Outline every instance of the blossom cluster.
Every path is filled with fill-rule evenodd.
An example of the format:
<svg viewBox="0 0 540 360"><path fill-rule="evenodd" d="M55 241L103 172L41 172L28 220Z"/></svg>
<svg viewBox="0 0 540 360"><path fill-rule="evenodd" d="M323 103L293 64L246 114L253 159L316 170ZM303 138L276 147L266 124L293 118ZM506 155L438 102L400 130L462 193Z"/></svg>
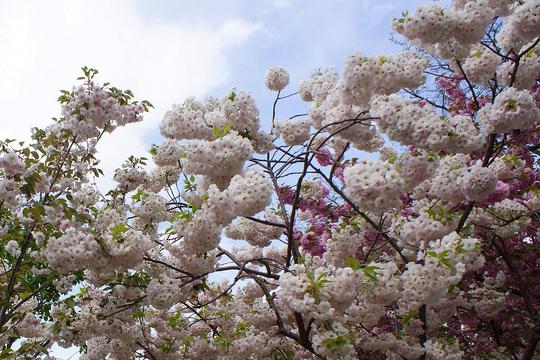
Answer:
<svg viewBox="0 0 540 360"><path fill-rule="evenodd" d="M475 127L471 118L460 116L452 116L448 118L437 114L428 107L421 107L412 100L393 95L386 97L380 97L373 99L371 106L371 114L378 119L377 123L382 131L391 139L406 145L412 145L419 148L437 151L444 150L455 153L469 153L482 147L484 138Z"/></svg>

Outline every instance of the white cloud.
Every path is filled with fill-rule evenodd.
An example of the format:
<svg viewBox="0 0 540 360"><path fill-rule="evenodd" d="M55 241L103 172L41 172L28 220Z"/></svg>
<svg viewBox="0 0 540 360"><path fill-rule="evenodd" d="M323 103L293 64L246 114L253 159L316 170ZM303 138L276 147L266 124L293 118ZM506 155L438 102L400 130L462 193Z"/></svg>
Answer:
<svg viewBox="0 0 540 360"><path fill-rule="evenodd" d="M118 130L100 145L102 166L108 174L132 153L142 156L148 148L148 138L156 134L161 116L173 103L191 95L200 96L227 80L229 74L226 54L228 50L242 45L260 26L234 18L217 23L198 21L170 23L144 17L131 0L97 1L50 0L36 1L0 1L0 106L2 113L0 120L0 137L28 138L30 126L47 126L50 118L59 114L59 107L55 101L61 88L70 88L84 64L101 70L97 81L108 81L122 88L129 88L140 98L149 100L157 107L144 122Z"/></svg>
<svg viewBox="0 0 540 360"><path fill-rule="evenodd" d="M292 6L293 5L291 1L292 0L273 0L272 4L273 4L274 7L279 8L288 8Z"/></svg>

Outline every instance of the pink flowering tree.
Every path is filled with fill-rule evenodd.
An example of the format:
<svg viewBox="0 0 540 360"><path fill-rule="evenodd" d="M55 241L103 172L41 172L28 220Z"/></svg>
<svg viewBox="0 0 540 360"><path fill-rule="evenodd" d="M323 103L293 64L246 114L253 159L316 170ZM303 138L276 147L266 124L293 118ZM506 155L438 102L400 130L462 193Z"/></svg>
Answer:
<svg viewBox="0 0 540 360"><path fill-rule="evenodd" d="M130 158L115 173L116 188L103 195L92 183L99 175L94 147L103 134L139 119L151 104L132 101L132 92L94 83L95 70L85 69L84 85L61 95L62 117L45 130L35 130L30 146L8 141L0 143L0 227L2 259L0 318L2 357L46 358L50 344L81 347L81 359L533 359L539 356L540 329L540 0L454 0L450 8L431 3L394 19L394 28L406 50L400 54L369 57L356 53L347 58L341 74L335 69L321 69L298 85L298 91L285 92L290 80L286 69L272 67L266 75L267 88L276 93L271 121L261 126L257 104L248 92L234 90L219 98L187 99L166 113L159 129L165 140L149 150L154 164L147 167L145 158ZM278 119L279 103L297 98L308 103L306 113Z"/></svg>

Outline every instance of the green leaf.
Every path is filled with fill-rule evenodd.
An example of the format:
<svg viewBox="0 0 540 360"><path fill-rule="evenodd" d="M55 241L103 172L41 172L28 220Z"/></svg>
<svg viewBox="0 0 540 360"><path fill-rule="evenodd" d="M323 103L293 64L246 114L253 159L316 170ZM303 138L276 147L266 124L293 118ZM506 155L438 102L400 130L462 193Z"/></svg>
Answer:
<svg viewBox="0 0 540 360"><path fill-rule="evenodd" d="M64 304L69 308L74 308L76 304L75 299L74 301L74 296L70 296L72 297L69 297L64 300Z"/></svg>
<svg viewBox="0 0 540 360"><path fill-rule="evenodd" d="M115 225L111 230L112 235L113 233L113 239L118 241L123 239L123 235L129 230L129 227L125 224L122 222Z"/></svg>
<svg viewBox="0 0 540 360"><path fill-rule="evenodd" d="M354 270L359 270L361 267L360 260L355 258L349 257L345 257L345 259L344 260L347 265Z"/></svg>
<svg viewBox="0 0 540 360"><path fill-rule="evenodd" d="M13 350L6 348L5 350L4 348L0 354L0 359L15 359Z"/></svg>
<svg viewBox="0 0 540 360"><path fill-rule="evenodd" d="M525 57L532 57L534 54L538 49L538 47L535 47L531 49L525 54Z"/></svg>
<svg viewBox="0 0 540 360"><path fill-rule="evenodd" d="M135 319L135 320L144 318L145 314L144 311L140 310L136 310L138 311L134 311L132 315L132 318Z"/></svg>
<svg viewBox="0 0 540 360"><path fill-rule="evenodd" d="M295 353L290 349L273 348L270 353L271 360L290 360L294 359Z"/></svg>
<svg viewBox="0 0 540 360"><path fill-rule="evenodd" d="M176 327L178 323L178 319L180 318L180 312L175 313L177 314L168 317L167 320L168 325L172 327Z"/></svg>
<svg viewBox="0 0 540 360"><path fill-rule="evenodd" d="M236 324L236 325L234 333L234 337L236 337L243 336L250 326L246 323L240 322Z"/></svg>
<svg viewBox="0 0 540 360"><path fill-rule="evenodd" d="M147 100L143 100L142 102L141 100L141 104L146 112L150 111L149 110L149 108L154 108L153 104L152 104L148 101Z"/></svg>
<svg viewBox="0 0 540 360"><path fill-rule="evenodd" d="M398 160L399 160L399 157L395 154L394 154L388 159L388 163L393 164Z"/></svg>
<svg viewBox="0 0 540 360"><path fill-rule="evenodd" d="M197 284L193 287L193 290L197 292L198 291L202 291L210 289L208 285L207 285L205 281L202 282Z"/></svg>
<svg viewBox="0 0 540 360"><path fill-rule="evenodd" d="M439 263L441 264L448 269L451 269L451 262L449 258L444 257L439 259Z"/></svg>
<svg viewBox="0 0 540 360"><path fill-rule="evenodd" d="M227 135L230 131L232 127L232 124L230 123L226 123L224 126L223 131L223 135Z"/></svg>
<svg viewBox="0 0 540 360"><path fill-rule="evenodd" d="M140 189L138 189L135 194L134 193L131 197L133 201L139 202L144 198L146 194L145 194L144 190Z"/></svg>
<svg viewBox="0 0 540 360"><path fill-rule="evenodd" d="M38 222L41 220L45 213L45 209L43 205L40 203L36 203L32 208L31 210L33 217L36 222Z"/></svg>
<svg viewBox="0 0 540 360"><path fill-rule="evenodd" d="M383 269L377 266L372 265L364 268L363 269L364 275L370 279L371 280L376 281L378 275L377 270Z"/></svg>
<svg viewBox="0 0 540 360"><path fill-rule="evenodd" d="M221 138L227 135L230 131L232 127L233 126L229 123L226 123L223 127L223 128L216 126L215 125L212 129L212 132L215 138Z"/></svg>
<svg viewBox="0 0 540 360"><path fill-rule="evenodd" d="M329 338L322 340L321 344L325 347L331 349L335 349L339 347L341 347L345 345L349 342L349 337L345 335L340 334L333 338Z"/></svg>

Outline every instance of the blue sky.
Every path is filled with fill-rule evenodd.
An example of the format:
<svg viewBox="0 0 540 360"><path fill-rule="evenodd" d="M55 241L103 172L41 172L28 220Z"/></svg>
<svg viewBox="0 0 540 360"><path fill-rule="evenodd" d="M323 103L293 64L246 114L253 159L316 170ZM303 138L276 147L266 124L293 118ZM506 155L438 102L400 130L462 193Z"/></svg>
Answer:
<svg viewBox="0 0 540 360"><path fill-rule="evenodd" d="M291 77L291 84L284 93L294 92L299 81L308 77L314 69L334 66L341 68L346 55L359 50L368 55L381 54L399 51L399 47L389 41L391 32L391 20L393 16L399 16L404 9L412 10L423 1L412 0L335 0L331 1L285 0L266 1L260 0L200 1L187 5L183 2L171 0L160 1L158 8L147 2L138 0L137 5L141 7L147 16L157 21L184 21L191 22L206 21L219 24L235 18L259 26L240 48L228 53L230 78L221 85L209 90L209 95L220 96L233 87L248 90L254 94L261 111L263 124L269 118L274 94L265 89L263 80L266 69L274 65L284 66L289 72ZM295 101L283 101L281 105L281 117L292 114L286 111L303 110L307 107ZM301 105L292 109L286 108L290 103Z"/></svg>
<svg viewBox="0 0 540 360"><path fill-rule="evenodd" d="M266 69L274 65L284 66L290 72L291 84L284 92L294 92L299 81L307 77L314 69L335 66L340 69L346 56L357 50L369 55L397 52L399 48L390 42L391 18L426 1L410 0L238 0L219 1L135 0L105 0L87 1L77 0L17 1L0 0L0 106L2 110L0 137L27 138L31 126L47 126L50 118L59 114L59 107L55 102L59 89L70 88L83 65L97 67L101 73L98 81L109 81L121 88L131 88L138 97L150 100L156 107L143 123L119 130L100 145L102 165L108 175L130 154L145 155L151 144L161 142L158 127L164 112L175 102L182 102L185 97L211 95L220 97L233 87L250 91L254 96L261 111L261 121L268 124L274 95L263 86ZM305 111L307 104L287 100L278 112L278 117L288 117L294 111ZM55 353L64 360L74 353L70 350Z"/></svg>
<svg viewBox="0 0 540 360"><path fill-rule="evenodd" d="M15 1L0 1L0 78L0 107L4 110L0 137L26 137L31 126L46 126L52 116L58 116L59 108L55 101L59 89L70 88L83 65L95 67L102 71L98 81L109 81L120 87L132 89L138 97L150 100L157 107L143 123L119 130L115 135L104 139L101 149L104 169L108 175L130 154L144 155L152 143L160 143L158 125L165 111L175 102L181 102L187 96L220 96L233 87L253 92L261 111L263 124L268 121L273 95L264 88L264 73L269 66L278 65L288 68L292 83L286 91L294 92L299 81L307 77L315 69L330 66L341 67L346 55L354 51L361 51L366 54L379 54L399 51L398 47L390 42L391 19L406 9L413 10L420 0L233 0L225 1L125 0L85 2L81 0ZM286 106L296 101L286 101L280 109L279 117L289 116L293 110L308 108L301 104L293 109Z"/></svg>

